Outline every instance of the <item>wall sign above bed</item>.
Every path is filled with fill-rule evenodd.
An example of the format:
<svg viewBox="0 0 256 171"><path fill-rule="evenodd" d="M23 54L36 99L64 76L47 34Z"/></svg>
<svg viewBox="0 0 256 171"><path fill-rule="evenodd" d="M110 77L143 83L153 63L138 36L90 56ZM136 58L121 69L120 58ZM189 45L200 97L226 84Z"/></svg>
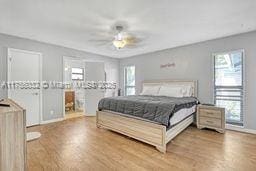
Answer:
<svg viewBox="0 0 256 171"><path fill-rule="evenodd" d="M161 64L160 66L161 70L162 68L166 68L175 67L176 65L174 62L173 63Z"/></svg>

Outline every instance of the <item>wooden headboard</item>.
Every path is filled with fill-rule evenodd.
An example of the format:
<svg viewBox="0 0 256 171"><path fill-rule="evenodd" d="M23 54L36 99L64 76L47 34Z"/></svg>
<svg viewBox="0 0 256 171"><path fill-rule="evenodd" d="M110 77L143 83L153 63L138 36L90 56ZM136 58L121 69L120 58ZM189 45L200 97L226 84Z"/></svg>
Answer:
<svg viewBox="0 0 256 171"><path fill-rule="evenodd" d="M143 81L142 85L142 89L144 86L151 85L161 85L159 86L164 85L190 85L192 88L192 96L197 97L198 95L197 81L195 80L145 80L147 81Z"/></svg>

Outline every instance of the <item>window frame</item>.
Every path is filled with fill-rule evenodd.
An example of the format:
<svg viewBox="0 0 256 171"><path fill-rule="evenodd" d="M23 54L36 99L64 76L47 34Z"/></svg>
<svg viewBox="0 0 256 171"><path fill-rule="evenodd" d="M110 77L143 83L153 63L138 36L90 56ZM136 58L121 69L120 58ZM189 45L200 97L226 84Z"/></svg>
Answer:
<svg viewBox="0 0 256 171"><path fill-rule="evenodd" d="M127 96L127 89L130 88L134 88L135 90L135 95L136 93L136 66L134 65L126 65L128 66L124 66L124 95ZM127 70L126 69L130 67L134 67L134 78L135 82L134 86L131 86L127 85Z"/></svg>
<svg viewBox="0 0 256 171"><path fill-rule="evenodd" d="M84 81L85 79L85 74L84 76L85 73L84 68L75 67L71 67L71 80L74 81ZM81 75L82 77L82 79L72 79L73 74L77 75ZM72 69L81 69L82 71L82 73L74 72L72 72Z"/></svg>
<svg viewBox="0 0 256 171"><path fill-rule="evenodd" d="M216 74L215 69L215 57L216 55L220 55L236 53L240 52L242 55L242 65L241 63L242 68L242 72L241 76L242 84L241 86L226 86L227 89L228 88L230 87L233 88L237 87L237 88L241 87L241 91L238 92L241 92L241 101L239 100L237 101L241 102L240 106L241 108L240 112L241 122L228 121L226 117L226 121L225 119L226 124L241 126L243 127L244 126L245 116L245 50L243 49L238 49L240 50L235 50L217 53L213 53L212 55L213 63L213 99L214 104L216 105L217 97L216 99L217 94L216 91L216 87L221 87L221 86L216 86L215 83L216 79L215 78ZM225 86L222 86L224 88Z"/></svg>

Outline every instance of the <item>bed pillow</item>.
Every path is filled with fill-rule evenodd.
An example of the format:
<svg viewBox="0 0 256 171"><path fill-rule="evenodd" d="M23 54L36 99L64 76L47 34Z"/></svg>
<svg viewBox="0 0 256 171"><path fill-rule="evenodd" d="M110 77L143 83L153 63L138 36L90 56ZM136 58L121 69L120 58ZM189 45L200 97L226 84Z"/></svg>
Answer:
<svg viewBox="0 0 256 171"><path fill-rule="evenodd" d="M180 86L169 86L167 85L165 86L166 85L162 86L161 87L158 94L159 96L163 96L178 97L183 97L183 88Z"/></svg>
<svg viewBox="0 0 256 171"><path fill-rule="evenodd" d="M182 91L183 97L191 97L192 95L192 86L190 85L186 85L182 86Z"/></svg>
<svg viewBox="0 0 256 171"><path fill-rule="evenodd" d="M141 94L139 95L158 95L158 94L160 87L160 86L153 85L151 86L143 86L143 90Z"/></svg>

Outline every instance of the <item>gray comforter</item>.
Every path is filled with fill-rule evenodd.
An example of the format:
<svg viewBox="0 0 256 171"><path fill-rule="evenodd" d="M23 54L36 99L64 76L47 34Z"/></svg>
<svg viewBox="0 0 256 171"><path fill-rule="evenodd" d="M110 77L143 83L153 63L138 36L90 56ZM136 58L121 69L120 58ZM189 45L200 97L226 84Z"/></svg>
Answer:
<svg viewBox="0 0 256 171"><path fill-rule="evenodd" d="M193 97L187 97L179 98L163 96L153 96L139 95L135 95L133 96L124 96L104 98L99 101L98 108L100 111L103 110L108 110L125 114L130 115L148 120L164 125L168 127L170 126L170 125L169 121L173 114L181 109L185 108L189 108L193 106L198 103L197 99Z"/></svg>

